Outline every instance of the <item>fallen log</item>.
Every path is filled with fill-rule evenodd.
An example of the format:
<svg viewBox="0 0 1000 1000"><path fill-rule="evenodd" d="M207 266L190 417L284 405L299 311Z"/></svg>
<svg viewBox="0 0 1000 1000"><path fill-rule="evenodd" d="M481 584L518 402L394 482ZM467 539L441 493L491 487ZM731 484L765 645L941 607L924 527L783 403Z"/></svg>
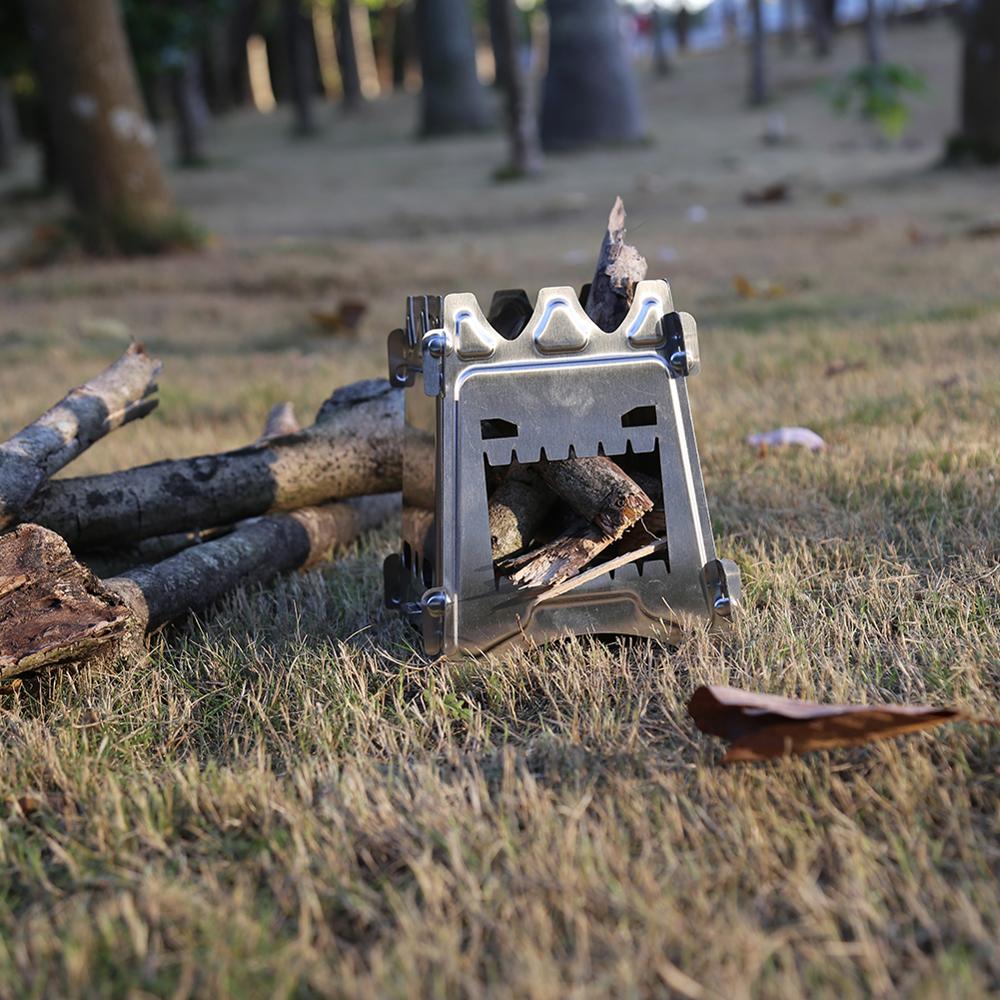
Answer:
<svg viewBox="0 0 1000 1000"><path fill-rule="evenodd" d="M496 561L520 551L530 544L540 522L547 514L555 502L555 497L534 470L518 463L513 463L503 481L496 489L490 499L488 512L492 551L492 557Z"/></svg>
<svg viewBox="0 0 1000 1000"><path fill-rule="evenodd" d="M199 530L179 532L142 539L124 546L111 546L107 548L77 553L78 558L100 577L116 576L136 566L159 562L195 545L218 538L234 529L232 524ZM259 444L301 430L290 401L274 405L269 412L261 435L255 440Z"/></svg>
<svg viewBox="0 0 1000 1000"><path fill-rule="evenodd" d="M233 530L233 524L195 531L180 532L143 539L120 547L110 546L106 548L75 553L76 557L99 577L117 576L136 566L160 562L188 548L219 538Z"/></svg>
<svg viewBox="0 0 1000 1000"><path fill-rule="evenodd" d="M95 377L69 392L62 400L0 447L0 532L21 520L24 510L47 480L101 438L116 428L147 415L156 407L156 378L162 367L160 362L149 355L141 344L133 344L119 359Z"/></svg>
<svg viewBox="0 0 1000 1000"><path fill-rule="evenodd" d="M377 525L398 508L398 496L366 497L267 516L240 523L228 535L186 550L155 565L139 567L111 579L101 580L74 558L62 537L36 524L23 524L0 538L0 680L21 674L83 662L104 662L125 649L131 639L197 609L205 608L241 585L267 582L280 574L311 567Z"/></svg>
<svg viewBox="0 0 1000 1000"><path fill-rule="evenodd" d="M138 567L103 582L106 588L120 598L130 610L134 625L148 631L200 608L206 607L240 586L263 583L291 570L308 569L329 558L332 551L355 540L359 535L379 525L400 508L398 495L379 495L326 504L248 520L223 537L190 548L160 563Z"/></svg>
<svg viewBox="0 0 1000 1000"><path fill-rule="evenodd" d="M229 452L161 462L109 474L65 479L48 483L24 512L24 518L49 528L63 536L75 551L130 543L145 538L224 526L273 511L292 510L333 500L400 490L402 475L402 394L383 380L369 380L337 390L322 406L312 427Z"/></svg>
<svg viewBox="0 0 1000 1000"><path fill-rule="evenodd" d="M646 492L612 460L603 456L589 457L539 463L541 479L577 513L595 526L598 531L609 543L617 540L644 515L652 510L653 504Z"/></svg>

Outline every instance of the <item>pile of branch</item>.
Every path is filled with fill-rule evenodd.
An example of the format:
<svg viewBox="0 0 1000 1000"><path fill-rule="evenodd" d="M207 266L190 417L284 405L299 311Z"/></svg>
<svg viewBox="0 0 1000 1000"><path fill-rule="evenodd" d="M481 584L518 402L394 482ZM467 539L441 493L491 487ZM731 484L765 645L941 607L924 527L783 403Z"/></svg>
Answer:
<svg viewBox="0 0 1000 1000"><path fill-rule="evenodd" d="M396 507L402 479L402 392L382 380L364 381L338 390L323 404L311 426L301 429L288 403L274 408L261 437L248 446L228 452L164 461L106 474L56 479L51 478L107 433L154 410L160 364L136 344L108 369L76 390L0 447L0 680L29 671L113 656L148 632L214 602L240 585L267 581L282 573L308 568L387 518ZM489 519L495 564L519 587L538 588L551 595L586 581L601 568L631 561L654 550L664 527L659 482L621 459L595 456L510 467L490 496ZM612 211L585 309L600 328L614 331L628 312L637 282L645 276L646 262L624 239L625 211L619 198ZM425 485L409 483L408 496L419 494L428 511L403 511L429 525L434 501L431 477Z"/></svg>
<svg viewBox="0 0 1000 1000"><path fill-rule="evenodd" d="M617 565L657 551L665 522L662 505L662 487L655 477L625 467L625 460L596 456L542 462L527 467L514 462L490 497L489 518L494 565L519 588L540 588L550 597L569 589L568 581L584 582L594 574L580 575L585 567L612 554ZM612 210L584 310L599 328L610 333L618 328L631 307L637 284L646 277L647 261L625 241L625 210L619 197Z"/></svg>
<svg viewBox="0 0 1000 1000"><path fill-rule="evenodd" d="M212 603L243 584L265 582L282 573L309 568L386 519L397 508L401 476L401 393L380 380L361 382L337 391L324 403L311 427L300 428L289 403L273 408L261 437L249 446L229 452L161 462L108 474L53 480L52 476L107 433L154 410L160 363L135 344L123 356L0 447L0 541L0 680L37 670L113 656L153 629Z"/></svg>

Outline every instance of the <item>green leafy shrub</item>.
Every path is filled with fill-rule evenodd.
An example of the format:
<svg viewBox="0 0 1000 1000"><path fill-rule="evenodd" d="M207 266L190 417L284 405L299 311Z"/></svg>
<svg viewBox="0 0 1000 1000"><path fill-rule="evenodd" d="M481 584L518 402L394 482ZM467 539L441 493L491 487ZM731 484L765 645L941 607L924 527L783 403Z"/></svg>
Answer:
<svg viewBox="0 0 1000 1000"><path fill-rule="evenodd" d="M843 115L854 110L864 119L876 124L886 139L895 141L901 137L909 121L911 112L906 100L907 95L921 94L926 91L926 81L920 73L898 64L884 64L879 66L867 65L854 71L831 90L831 102L835 111Z"/></svg>

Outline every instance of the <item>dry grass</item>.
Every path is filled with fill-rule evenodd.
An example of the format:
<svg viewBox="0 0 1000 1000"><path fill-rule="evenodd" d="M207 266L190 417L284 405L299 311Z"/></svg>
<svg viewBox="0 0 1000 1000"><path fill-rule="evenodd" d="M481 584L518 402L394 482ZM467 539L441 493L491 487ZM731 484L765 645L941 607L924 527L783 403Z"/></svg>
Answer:
<svg viewBox="0 0 1000 1000"><path fill-rule="evenodd" d="M695 733L682 708L696 683L713 682L817 698L929 700L996 715L999 673L997 420L1000 392L998 244L960 236L995 198L995 176L942 176L926 169L950 120L954 39L932 27L894 36L936 85L915 126L925 145L912 150L873 150L862 125L833 121L810 87L788 84L780 105L799 144L777 152L754 145L762 121L738 108L739 60L692 60L679 81L650 85L662 141L650 150L556 162L538 186L491 189L487 176L502 157L497 139L416 148L404 139L413 107L389 102L365 122L337 124L314 148L279 146L279 124L236 120L222 131L219 166L175 183L223 241L204 255L164 261L67 266L3 279L0 431L10 431L118 350L113 319L125 321L167 361L161 410L98 446L79 467L102 468L238 444L255 435L269 403L291 396L307 415L333 385L382 370L382 339L409 291L583 280L608 196L624 193L638 242L702 324L704 371L690 386L719 547L742 565L747 599L731 637L692 636L675 652L653 643L573 641L501 661L425 666L401 623L381 613L379 559L393 544L388 530L324 571L237 595L206 617L159 637L144 662L39 680L0 701L0 996L378 996L977 997L1000 991L1000 735L963 725L880 746L773 765L720 769L716 742ZM308 306L348 289L374 302L358 341L329 341L308 327ZM829 439L828 453L754 455L741 441L747 432L789 423L808 424ZM741 188L774 174L791 177L795 201L763 210L740 207ZM731 288L734 273L782 283L784 298L741 300ZM697 93L705 83L718 130L693 121L672 95ZM828 379L828 362L864 360L864 369ZM23 230L37 208L9 214L7 236ZM782 79L802 81L811 65L782 62ZM710 208L704 226L684 221L692 202ZM657 263L663 246L676 248L676 262Z"/></svg>

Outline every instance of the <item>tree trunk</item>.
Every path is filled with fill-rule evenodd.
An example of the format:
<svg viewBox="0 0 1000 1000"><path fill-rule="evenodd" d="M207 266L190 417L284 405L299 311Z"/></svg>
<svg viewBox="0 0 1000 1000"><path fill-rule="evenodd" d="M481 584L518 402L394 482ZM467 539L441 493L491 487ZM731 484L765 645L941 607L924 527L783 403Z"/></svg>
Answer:
<svg viewBox="0 0 1000 1000"><path fill-rule="evenodd" d="M199 56L201 78L206 99L212 113L218 115L231 111L235 103L230 76L230 56L227 36L229 29L228 23L222 18L215 18L209 26L202 44Z"/></svg>
<svg viewBox="0 0 1000 1000"><path fill-rule="evenodd" d="M642 141L647 135L645 118L635 77L626 52L620 28L620 13L616 0L549 0L550 38L548 69L545 80L541 124L542 145L547 149L566 149Z"/></svg>
<svg viewBox="0 0 1000 1000"><path fill-rule="evenodd" d="M227 44L229 59L229 84L230 92L235 103L240 106L248 101L250 91L247 52L247 41L254 30L262 0L235 0L234 9L229 21Z"/></svg>
<svg viewBox="0 0 1000 1000"><path fill-rule="evenodd" d="M954 160L969 160L987 163L1000 163L1000 5L994 0L967 0L964 12L964 38L961 92L961 132L950 143L950 158Z"/></svg>
<svg viewBox="0 0 1000 1000"><path fill-rule="evenodd" d="M666 42L666 25L663 10L658 6L654 6L651 13L651 22L653 65L655 74L660 77L668 76L671 71L670 58Z"/></svg>
<svg viewBox="0 0 1000 1000"><path fill-rule="evenodd" d="M362 97L367 100L375 100L380 94L380 84L372 30L370 10L367 4L354 2L351 7L351 21L355 53Z"/></svg>
<svg viewBox="0 0 1000 1000"><path fill-rule="evenodd" d="M204 139L208 117L208 109L202 89L199 61L195 53L180 53L176 63L168 71L168 82L174 122L176 156L179 165L186 167L198 166L205 162Z"/></svg>
<svg viewBox="0 0 1000 1000"><path fill-rule="evenodd" d="M517 33L515 28L514 41L512 42L507 24L507 17L504 4L493 0L487 0L487 17L491 47L494 59L495 73L494 83L497 87L506 90L512 61L517 58ZM514 49L513 56L511 50L512 44Z"/></svg>
<svg viewBox="0 0 1000 1000"><path fill-rule="evenodd" d="M282 0L282 22L288 65L290 92L294 113L293 134L300 136L307 136L315 133L316 127L313 110L313 98L316 84L314 60L311 37L312 29L311 21L303 12L300 0Z"/></svg>
<svg viewBox="0 0 1000 1000"><path fill-rule="evenodd" d="M884 61L884 27L877 0L867 0L867 5L865 27L865 56L868 64L874 71L880 71Z"/></svg>
<svg viewBox="0 0 1000 1000"><path fill-rule="evenodd" d="M0 170L8 169L13 165L19 138L16 109L11 88L8 82L0 77Z"/></svg>
<svg viewBox="0 0 1000 1000"><path fill-rule="evenodd" d="M392 81L394 90L401 91L406 89L410 68L418 63L418 57L414 21L414 11L411 3L405 2L394 8L394 17L392 47Z"/></svg>
<svg viewBox="0 0 1000 1000"><path fill-rule="evenodd" d="M796 14L799 0L782 0L782 13L781 38L782 50L787 54L793 53L797 47Z"/></svg>
<svg viewBox="0 0 1000 1000"><path fill-rule="evenodd" d="M155 134L146 117L119 10L115 0L24 0L33 42L46 66L46 98L55 140L75 208L81 216L105 228L126 220L133 227L154 226L171 211L171 198L154 147Z"/></svg>
<svg viewBox="0 0 1000 1000"><path fill-rule="evenodd" d="M416 18L423 82L421 104L420 135L431 136L480 131L488 127L490 117L485 92L476 73L475 48L470 8L466 0L416 0Z"/></svg>
<svg viewBox="0 0 1000 1000"><path fill-rule="evenodd" d="M530 84L520 58L519 45L518 16L514 0L488 0L494 51L503 53L507 127L510 151L510 162L506 170L500 173L505 177L521 177L533 175L540 170L540 156L535 119L532 109Z"/></svg>
<svg viewBox="0 0 1000 1000"><path fill-rule="evenodd" d="M750 9L752 22L749 48L750 52L750 68L748 94L748 103L753 107L759 107L766 103L768 98L766 71L766 36L763 20L762 0L750 0Z"/></svg>
<svg viewBox="0 0 1000 1000"><path fill-rule="evenodd" d="M352 15L353 0L337 0L336 11L337 47L343 90L343 106L345 110L353 110L360 106L363 98Z"/></svg>
<svg viewBox="0 0 1000 1000"><path fill-rule="evenodd" d="M678 50L682 52L687 51L689 44L689 37L691 22L691 15L687 7L682 4L675 16L675 22L674 26ZM727 39L729 34L729 28L731 24L730 10L728 8L723 16L726 18L727 30Z"/></svg>
<svg viewBox="0 0 1000 1000"><path fill-rule="evenodd" d="M814 52L817 58L828 58L832 52L832 27L827 0L810 0L811 7L810 12L811 27L813 38Z"/></svg>
<svg viewBox="0 0 1000 1000"><path fill-rule="evenodd" d="M399 509L399 495L384 495L302 508L285 514L274 514L244 522L223 536L185 550L159 563L137 567L101 583L109 591L119 597L132 613L134 627L147 631L209 605L242 586L266 583L282 573L311 568L330 557L332 551L354 541L360 534L378 526Z"/></svg>

